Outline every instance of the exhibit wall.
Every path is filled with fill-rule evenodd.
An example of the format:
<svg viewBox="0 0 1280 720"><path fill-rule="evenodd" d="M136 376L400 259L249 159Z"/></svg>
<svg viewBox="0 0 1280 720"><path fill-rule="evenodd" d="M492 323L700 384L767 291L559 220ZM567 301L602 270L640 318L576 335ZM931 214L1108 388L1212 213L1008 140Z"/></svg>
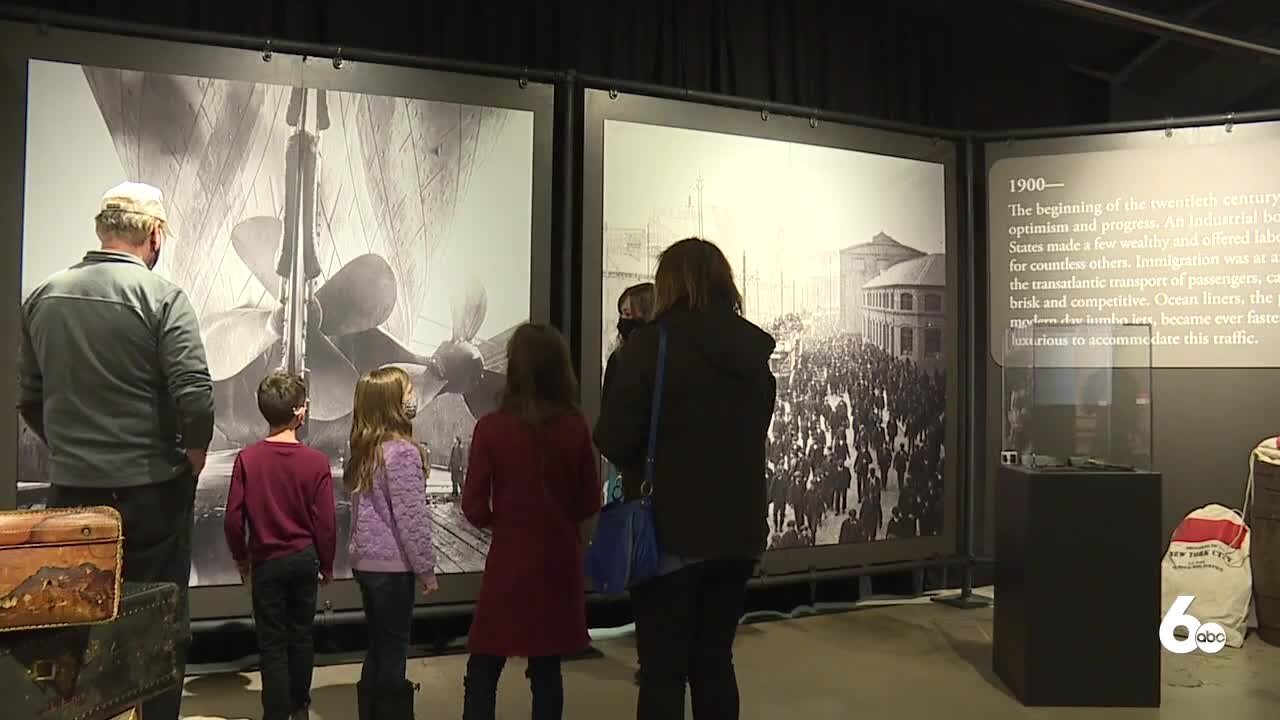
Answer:
<svg viewBox="0 0 1280 720"><path fill-rule="evenodd" d="M1280 355L1280 183L1274 169L1280 161L1280 123L1230 124L995 143L986 145L989 307L986 463L993 469L1000 450L1018 450L1017 409L999 379L1006 368L1021 361L1007 358L1006 330L1015 326L1067 324L1149 326L1149 332L1125 333L1124 341L1146 343L1151 369L1115 368L1107 404L1113 444L1107 459L1128 462L1127 449L1150 447L1150 466L1164 474L1164 526L1166 538L1187 512L1211 502L1242 508L1252 448L1279 430L1274 392ZM1074 341L1100 341L1098 332ZM1081 454L1091 454L1087 443L1076 445Z"/></svg>
<svg viewBox="0 0 1280 720"><path fill-rule="evenodd" d="M239 585L239 576L226 549L221 522L235 453L266 431L254 399L258 380L277 367L304 371L312 400L305 440L331 457L339 515L338 578L351 577L345 548L351 508L342 480L355 384L361 373L392 363L409 370L421 405L414 432L433 452L427 487L442 581L441 602L470 599L487 551L489 538L462 519L457 497L462 473L450 455L464 456L475 419L493 407L505 375L505 341L522 321L550 321L552 86L529 82L133 39L6 25L15 41L4 49L2 122L6 148L26 148L4 199L5 219L18 218L8 264L16 322L18 302L50 275L75 263L96 244L92 223L102 191L125 179L153 184L164 192L173 233L155 270L187 293L197 313L215 387L216 435L197 493L191 582L197 589ZM15 505L36 508L47 500L46 449L18 420L13 432L17 467L0 484L17 490ZM247 615L247 593L237 586L192 595L196 617ZM329 608L359 607L358 596L348 582L326 589Z"/></svg>
<svg viewBox="0 0 1280 720"><path fill-rule="evenodd" d="M617 345L617 301L625 287L652 280L662 250L683 238L698 235L716 243L727 256L745 300L745 317L774 334L778 344L770 363L778 383L778 402L769 436L769 548L761 572L773 574L948 555L956 548L957 397L957 250L956 149L952 143L928 138L637 95L588 90L584 102L582 373L585 406L593 416L599 409L602 368ZM715 508L707 508L707 523L715 523Z"/></svg>

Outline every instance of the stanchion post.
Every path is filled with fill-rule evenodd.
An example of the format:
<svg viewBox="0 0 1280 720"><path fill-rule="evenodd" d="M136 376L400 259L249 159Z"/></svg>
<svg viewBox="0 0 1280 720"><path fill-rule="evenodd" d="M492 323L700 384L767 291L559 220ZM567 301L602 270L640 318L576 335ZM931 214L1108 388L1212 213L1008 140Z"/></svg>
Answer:
<svg viewBox="0 0 1280 720"><path fill-rule="evenodd" d="M961 570L961 586L959 594L934 597L932 601L961 609L974 609L988 607L993 603L991 598L973 593L973 572L975 564L974 539L974 480L978 467L977 458L981 448L976 447L974 440L974 428L977 422L986 420L976 417L977 370L978 358L984 356L977 341L974 323L978 306L977 299L975 249L978 241L976 228L975 175L976 156L974 140L970 138L965 141L965 180L967 253L962 253L965 273L965 319L961 345L966 359L965 424L960 433L965 449L965 471L961 473L962 525L960 553L964 561Z"/></svg>

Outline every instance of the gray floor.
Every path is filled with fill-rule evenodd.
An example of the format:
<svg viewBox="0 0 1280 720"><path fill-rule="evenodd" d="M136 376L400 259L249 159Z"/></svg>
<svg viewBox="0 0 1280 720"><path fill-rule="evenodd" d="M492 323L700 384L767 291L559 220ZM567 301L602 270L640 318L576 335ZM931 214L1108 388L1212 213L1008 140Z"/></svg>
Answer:
<svg viewBox="0 0 1280 720"><path fill-rule="evenodd" d="M902 605L873 607L850 613L752 625L742 630L736 655L746 720L844 720L854 718L997 720L1006 718L1117 719L1208 719L1218 716L1235 720L1280 718L1280 650L1250 636L1243 649L1226 649L1218 655L1165 656L1163 706L1158 710L1024 709L993 676L990 669L991 609L963 611L925 602ZM628 639L597 642L604 658L570 663L565 672L567 720L633 717L635 692L631 682L635 650ZM203 677L188 681L184 718L260 718L258 678L252 674ZM427 720L459 717L464 657L411 660L410 675L421 685L416 716ZM318 668L312 719L347 720L355 718L354 689L358 666ZM499 718L521 719L529 717L522 662L517 663L503 679Z"/></svg>

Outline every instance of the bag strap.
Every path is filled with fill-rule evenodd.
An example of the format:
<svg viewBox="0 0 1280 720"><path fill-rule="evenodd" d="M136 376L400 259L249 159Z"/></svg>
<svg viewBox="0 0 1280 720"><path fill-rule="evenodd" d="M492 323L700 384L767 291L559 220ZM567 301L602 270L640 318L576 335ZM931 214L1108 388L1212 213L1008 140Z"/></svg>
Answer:
<svg viewBox="0 0 1280 720"><path fill-rule="evenodd" d="M652 399L647 451L645 461L644 477L641 488L642 494L647 497L652 495L655 472L658 433L666 368L668 336L666 328L659 323L658 328L659 336L654 386Z"/></svg>
<svg viewBox="0 0 1280 720"><path fill-rule="evenodd" d="M1253 508L1254 496L1254 485L1255 481L1254 470L1257 460L1255 456L1251 454L1243 507L1241 514L1243 519L1250 519Z"/></svg>
<svg viewBox="0 0 1280 720"><path fill-rule="evenodd" d="M1255 484L1255 468L1256 464L1259 460L1259 451L1256 447L1250 454L1249 463L1249 469L1245 493L1242 515L1245 519L1250 519L1253 508ZM1280 437L1275 440L1280 447Z"/></svg>

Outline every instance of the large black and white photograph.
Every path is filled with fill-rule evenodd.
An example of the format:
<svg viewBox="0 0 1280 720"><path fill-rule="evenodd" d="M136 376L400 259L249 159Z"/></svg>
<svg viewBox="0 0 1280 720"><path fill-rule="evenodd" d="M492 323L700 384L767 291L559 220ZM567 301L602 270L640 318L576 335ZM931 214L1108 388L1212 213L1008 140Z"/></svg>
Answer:
<svg viewBox="0 0 1280 720"><path fill-rule="evenodd" d="M356 382L363 372L394 364L410 372L422 409L414 423L415 436L431 450L432 465L425 489L434 518L440 573L481 572L490 539L465 521L458 505L469 439L476 419L493 408L504 379L506 338L530 316L535 117L529 111L309 88L32 61L29 76L22 280L24 298L48 276L74 264L97 245L92 223L103 191L125 180L150 184L163 191L173 233L155 269L186 292L198 315L215 388L216 436L197 490L192 585L238 584L241 580L223 540L223 515L232 465L239 449L262 438L267 428L254 399L259 380L276 368L305 373L311 393L304 441L330 455L338 496L338 577L351 577L345 549L350 507L341 483ZM39 507L46 499L45 446L20 423L18 469L20 507Z"/></svg>
<svg viewBox="0 0 1280 720"><path fill-rule="evenodd" d="M837 148L608 119L604 125L602 364L618 343L619 298L627 288L652 279L661 251L682 238L698 235L718 244L732 263L748 319L772 333L778 342L771 364L778 383L778 400L769 436L768 479L770 550L934 536L943 533L948 294L947 285L945 168L944 164ZM715 508L707 508L707 522L714 522Z"/></svg>

